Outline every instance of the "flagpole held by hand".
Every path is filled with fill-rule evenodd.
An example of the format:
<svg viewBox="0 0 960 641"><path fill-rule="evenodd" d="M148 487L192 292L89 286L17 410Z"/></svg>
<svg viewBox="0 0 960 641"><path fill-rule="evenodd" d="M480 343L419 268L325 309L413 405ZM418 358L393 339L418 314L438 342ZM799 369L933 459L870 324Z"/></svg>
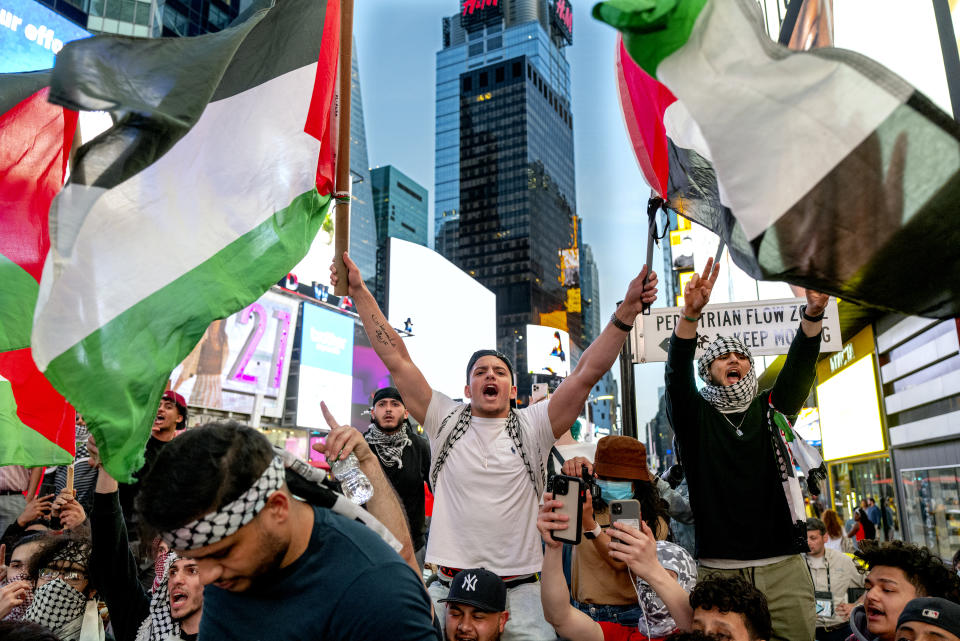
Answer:
<svg viewBox="0 0 960 641"><path fill-rule="evenodd" d="M334 295L345 296L348 292L347 270L342 257L349 247L351 188L350 159L350 130L352 55L353 0L340 0L340 47L338 69L339 81L338 102L339 114L336 165L336 203L334 235L336 271L339 279L334 288Z"/></svg>

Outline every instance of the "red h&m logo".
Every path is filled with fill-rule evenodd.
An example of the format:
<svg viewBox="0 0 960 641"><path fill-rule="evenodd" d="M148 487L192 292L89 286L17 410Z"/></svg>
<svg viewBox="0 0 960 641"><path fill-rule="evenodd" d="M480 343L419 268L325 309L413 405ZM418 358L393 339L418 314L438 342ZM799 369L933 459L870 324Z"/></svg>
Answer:
<svg viewBox="0 0 960 641"><path fill-rule="evenodd" d="M566 0L557 0L555 7L557 15L565 26L568 32L572 35L572 11L570 6Z"/></svg>
<svg viewBox="0 0 960 641"><path fill-rule="evenodd" d="M491 6L498 6L498 0L464 0L462 6L462 17L469 14L471 15L475 12Z"/></svg>

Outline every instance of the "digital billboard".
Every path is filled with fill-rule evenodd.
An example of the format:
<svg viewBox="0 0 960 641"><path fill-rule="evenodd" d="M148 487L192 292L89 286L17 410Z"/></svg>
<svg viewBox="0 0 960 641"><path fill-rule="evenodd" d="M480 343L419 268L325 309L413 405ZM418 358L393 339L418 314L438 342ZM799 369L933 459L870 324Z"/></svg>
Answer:
<svg viewBox="0 0 960 641"><path fill-rule="evenodd" d="M201 339L184 361L173 370L170 378L172 389L186 397L188 405L236 412L249 413L253 412L256 394L262 394L261 416L282 417L286 391L288 369L292 347L292 333L296 323L298 304L295 300L269 291L257 301L225 319L215 321L209 326Z"/></svg>
<svg viewBox="0 0 960 641"><path fill-rule="evenodd" d="M867 355L837 373L816 388L824 460L832 460L876 452L884 450L884 442L873 355Z"/></svg>
<svg viewBox="0 0 960 641"><path fill-rule="evenodd" d="M366 414L371 406L374 393L381 388L394 386L388 370L374 350L365 332L361 323L355 323L352 372L353 378L352 396L351 425L364 431L370 422L370 415Z"/></svg>
<svg viewBox="0 0 960 641"><path fill-rule="evenodd" d="M327 308L305 302L303 306L296 424L301 427L327 430L328 426L321 409L321 402L324 401L337 421L345 424L352 416L354 324L353 318Z"/></svg>
<svg viewBox="0 0 960 641"><path fill-rule="evenodd" d="M478 349L493 349L497 347L496 324L496 295L430 248L395 238L389 238L388 320L394 328L403 328L407 318L411 321L411 335L403 338L413 360L432 387L453 398L464 397L465 369L471 354Z"/></svg>
<svg viewBox="0 0 960 641"><path fill-rule="evenodd" d="M53 67L56 55L67 42L91 36L89 32L34 0L0 0L0 73L6 73L41 70Z"/></svg>
<svg viewBox="0 0 960 641"><path fill-rule="evenodd" d="M570 371L570 344L568 332L550 327L538 325L526 325L526 337L528 373L564 377L568 376Z"/></svg>

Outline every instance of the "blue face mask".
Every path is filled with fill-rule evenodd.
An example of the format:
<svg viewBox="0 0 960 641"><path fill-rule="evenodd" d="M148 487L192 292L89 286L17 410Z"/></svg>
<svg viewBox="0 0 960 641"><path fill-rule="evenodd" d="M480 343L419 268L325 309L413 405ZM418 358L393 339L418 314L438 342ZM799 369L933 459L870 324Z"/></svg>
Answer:
<svg viewBox="0 0 960 641"><path fill-rule="evenodd" d="M622 500L634 498L634 493L631 481L611 481L598 479L596 482L602 491L602 498L605 500Z"/></svg>

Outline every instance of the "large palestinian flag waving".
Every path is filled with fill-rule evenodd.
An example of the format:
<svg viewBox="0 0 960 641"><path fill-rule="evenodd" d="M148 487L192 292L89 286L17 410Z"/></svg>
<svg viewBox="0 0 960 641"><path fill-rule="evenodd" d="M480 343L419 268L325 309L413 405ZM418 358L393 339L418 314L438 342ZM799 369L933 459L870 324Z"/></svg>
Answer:
<svg viewBox="0 0 960 641"><path fill-rule="evenodd" d="M72 177L51 206L51 252L44 268L31 340L36 363L53 385L77 406L97 440L108 472L123 481L142 464L143 451L168 374L190 351L213 320L223 318L254 301L304 256L328 211L333 171L331 118L340 32L338 0L278 0L269 8L259 9L223 32L191 38L142 40L119 37L98 37L68 44L59 54L51 85L50 100L74 109L112 111L118 124L78 150Z"/></svg>
<svg viewBox="0 0 960 641"><path fill-rule="evenodd" d="M853 52L827 47L798 53L775 44L764 32L759 8L753 0L609 0L594 7L594 16L621 30L625 55L620 58L621 97L631 136L648 183L684 215L713 229L727 241L735 262L751 276L811 287L858 302L917 315L948 317L960 314L960 214L960 125L902 79L871 60ZM931 260L946 267L931 275ZM926 260L917 260L920 247Z"/></svg>
<svg viewBox="0 0 960 641"><path fill-rule="evenodd" d="M43 263L49 248L47 214L51 201L62 186L70 148L77 122L77 113L47 103L49 72L0 75L0 442L0 466L13 464L31 466L66 464L72 462L74 451L74 410L43 376L34 364L30 347L30 333Z"/></svg>

